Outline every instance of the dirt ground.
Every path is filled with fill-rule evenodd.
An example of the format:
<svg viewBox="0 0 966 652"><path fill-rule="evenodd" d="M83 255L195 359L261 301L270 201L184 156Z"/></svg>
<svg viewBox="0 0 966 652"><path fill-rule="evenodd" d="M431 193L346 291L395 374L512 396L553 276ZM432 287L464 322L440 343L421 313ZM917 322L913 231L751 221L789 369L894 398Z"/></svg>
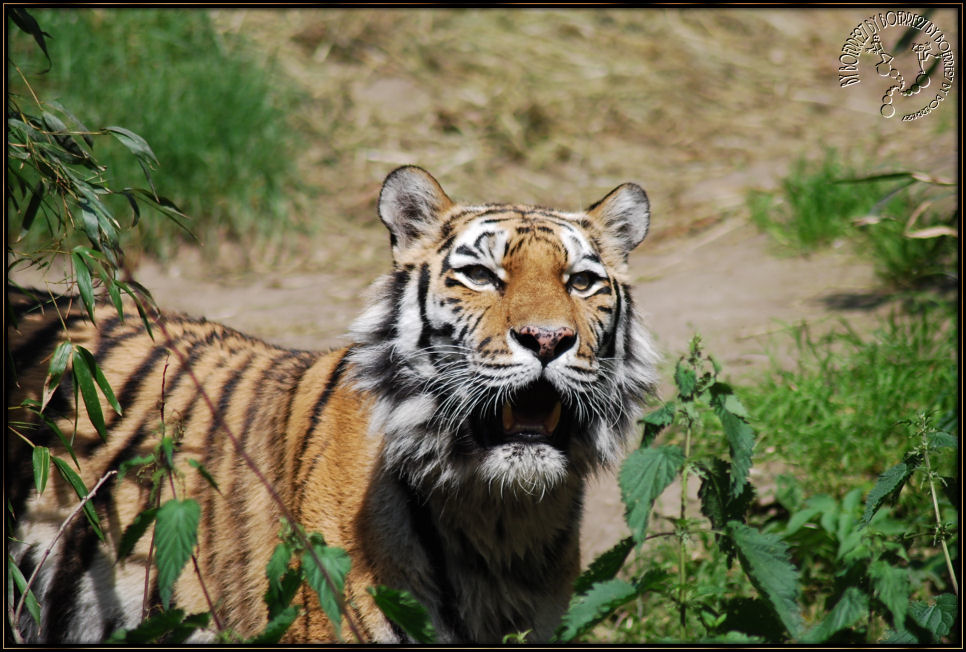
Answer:
<svg viewBox="0 0 966 652"><path fill-rule="evenodd" d="M164 307L219 321L281 345L313 349L339 345L349 323L361 311L366 286L389 267L388 238L375 220L375 202L381 178L398 164L417 163L429 168L456 200L540 203L569 209L588 204L622 181L638 181L652 200L652 235L630 258L636 301L667 360L674 361L697 331L731 378L751 378L767 366L774 339L784 326L805 321L817 326L845 317L860 325L870 321L869 300L877 292L873 270L843 246L804 258L777 255L774 243L749 224L744 198L751 188L774 188L799 156L821 157L824 147L836 147L851 159L887 168L893 164L955 178L959 153L954 124L959 108L952 94L934 114L906 124L879 116L882 83L869 73L875 60L862 58L867 71L855 87L840 87L838 71L844 40L873 9L857 8L829 10L634 10L623 13L617 26L602 12L554 12L552 21L540 12L506 12L499 38L443 38L480 12L372 12L223 10L215 13L219 30L247 37L308 93L301 120L317 125L318 140L307 142L299 160L307 182L344 189L311 198L312 210L330 221L323 235L310 240L304 254L249 271L213 272L204 262L209 254L190 249L170 262L143 261L135 275ZM582 544L586 561L624 536L621 504L613 474L593 481L586 503ZM542 110L553 147L511 155L492 144L502 133L487 121L488 111L503 111L510 123L507 133L526 139L512 121ZM372 140L348 143L326 124L335 92L353 107L352 119L367 126ZM490 70L488 84L503 76L510 80L496 90L478 85L475 77L447 78L447 57ZM419 29L434 67L428 74L405 58L404 29ZM958 20L954 11L940 11L931 16L956 46ZM556 39L552 58L544 59L528 50L539 39ZM554 91L538 87L527 97L535 71L559 81ZM673 486L657 512L676 505ZM359 227L328 217L351 214ZM574 112L586 101L589 114L569 113L571 96ZM623 44L631 54L625 56L612 49Z"/></svg>

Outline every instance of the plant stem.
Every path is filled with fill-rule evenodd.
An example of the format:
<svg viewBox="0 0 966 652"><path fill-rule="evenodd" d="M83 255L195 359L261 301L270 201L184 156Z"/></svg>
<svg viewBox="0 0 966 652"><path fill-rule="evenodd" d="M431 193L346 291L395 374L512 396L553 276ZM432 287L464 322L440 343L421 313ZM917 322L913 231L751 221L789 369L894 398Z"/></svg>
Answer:
<svg viewBox="0 0 966 652"><path fill-rule="evenodd" d="M929 486L937 529L937 535L940 539L941 544L951 584L955 595L959 595L958 584L945 537L943 534L943 526L929 456L929 447L926 435L926 428L922 428L922 434L924 461L926 476Z"/></svg>
<svg viewBox="0 0 966 652"><path fill-rule="evenodd" d="M690 455L691 441L693 425L690 419L688 419L685 435L684 451L685 455L685 462L682 470L681 481L680 516L678 525L679 547L679 602L680 620L684 633L684 640L688 639L686 615L686 544L685 539L688 533L682 530L685 524L687 504L688 459Z"/></svg>

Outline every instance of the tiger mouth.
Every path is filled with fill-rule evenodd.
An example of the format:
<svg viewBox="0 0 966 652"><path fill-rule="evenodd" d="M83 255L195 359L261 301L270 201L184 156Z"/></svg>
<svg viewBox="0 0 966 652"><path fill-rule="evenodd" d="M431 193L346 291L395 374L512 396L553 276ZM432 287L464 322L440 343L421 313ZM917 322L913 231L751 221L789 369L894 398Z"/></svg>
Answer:
<svg viewBox="0 0 966 652"><path fill-rule="evenodd" d="M565 444L564 437L571 419L568 411L565 407L557 390L547 380L540 380L519 390L503 403L497 414L477 417L474 430L484 445L493 446L513 442L528 444L546 443L562 449Z"/></svg>

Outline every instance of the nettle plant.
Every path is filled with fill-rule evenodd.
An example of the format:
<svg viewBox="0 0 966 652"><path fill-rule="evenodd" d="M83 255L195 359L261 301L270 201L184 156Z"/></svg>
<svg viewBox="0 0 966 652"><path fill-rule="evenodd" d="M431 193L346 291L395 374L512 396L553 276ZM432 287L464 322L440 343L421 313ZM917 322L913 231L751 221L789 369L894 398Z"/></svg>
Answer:
<svg viewBox="0 0 966 652"><path fill-rule="evenodd" d="M631 453L620 470L619 481L631 535L597 558L576 582L574 596L556 636L559 642L594 640L593 628L607 619L626 625L632 641L647 639L646 626L633 627L635 617L645 622L675 611L678 623L663 627L661 640L736 643L787 642L813 644L827 642L939 643L948 639L958 613L958 586L947 541L957 537L948 499L944 516L937 488L953 481L938 474L935 457L958 447L957 439L921 417L913 424L915 445L899 464L882 473L862 508L860 488L849 492L841 501L822 495L803 500L789 499L796 491L779 492L780 511L788 517L759 518L756 493L748 479L755 439L747 412L731 386L719 380L721 365L703 352L697 335L675 369L676 396L643 418L641 447ZM916 524L890 515L888 507L918 471L928 489L932 525L927 535L943 554L929 556L931 564L918 564ZM675 479L680 479L680 509L671 531L651 533L648 527L653 504ZM915 599L916 590L937 584L934 567L942 564L955 594L941 593L928 601ZM651 541L673 540L676 554L654 554ZM688 484L693 478L700 482L696 507L688 501ZM629 553L648 545L647 557L628 562ZM765 522L759 527L751 523L752 517Z"/></svg>

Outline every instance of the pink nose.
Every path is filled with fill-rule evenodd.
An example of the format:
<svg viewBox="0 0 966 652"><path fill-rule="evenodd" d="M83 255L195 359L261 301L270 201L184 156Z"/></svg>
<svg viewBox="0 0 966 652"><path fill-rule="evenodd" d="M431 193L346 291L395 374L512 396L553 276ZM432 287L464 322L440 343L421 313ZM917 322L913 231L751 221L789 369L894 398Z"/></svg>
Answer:
<svg viewBox="0 0 966 652"><path fill-rule="evenodd" d="M573 346L576 341L574 330L568 327L548 328L537 326L525 326L517 330L511 330L513 336L521 345L535 353L544 365L555 359Z"/></svg>

